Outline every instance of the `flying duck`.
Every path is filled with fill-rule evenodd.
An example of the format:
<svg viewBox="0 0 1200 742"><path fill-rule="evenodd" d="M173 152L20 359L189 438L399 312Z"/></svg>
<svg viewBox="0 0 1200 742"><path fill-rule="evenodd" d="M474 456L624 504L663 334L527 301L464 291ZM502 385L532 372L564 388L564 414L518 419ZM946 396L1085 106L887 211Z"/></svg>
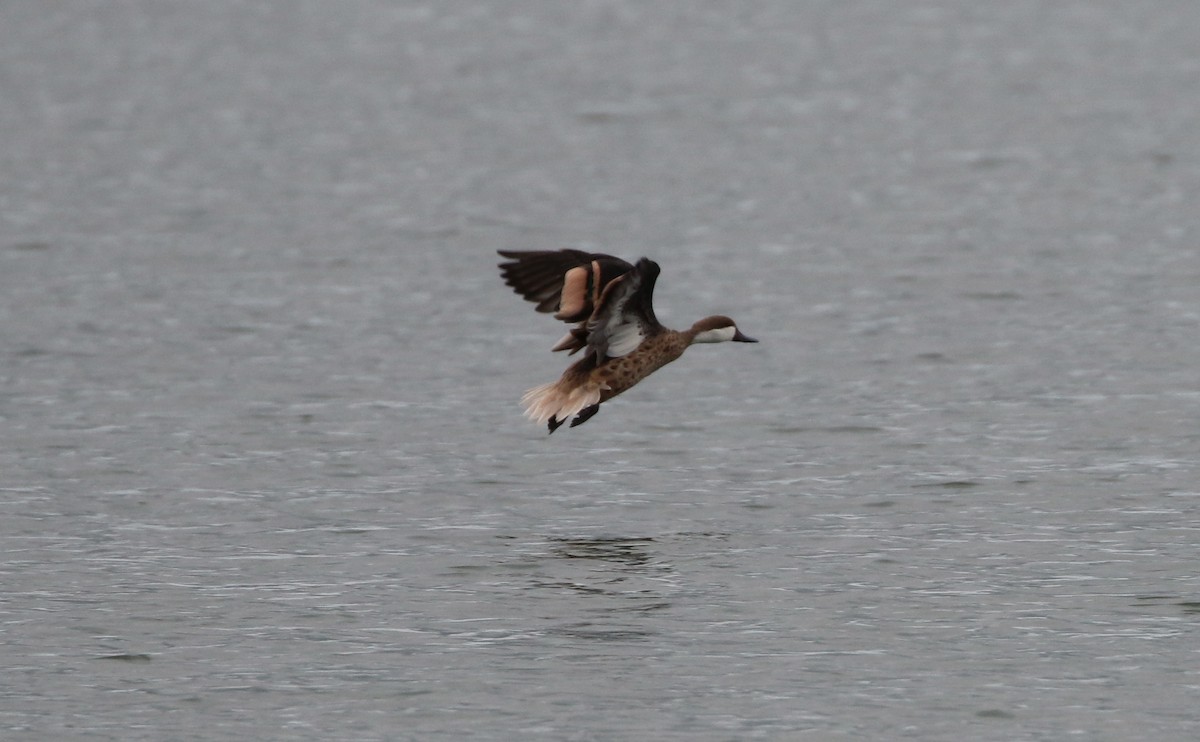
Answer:
<svg viewBox="0 0 1200 742"><path fill-rule="evenodd" d="M582 358L570 366L557 381L532 388L521 397L528 419L547 424L550 434L572 417L570 428L583 424L599 411L600 404L630 388L661 367L679 358L691 344L732 341L752 343L758 341L741 333L731 318L719 315L705 317L683 331L670 330L659 323L652 307L653 289L661 268L645 256L634 265L614 256L571 249L552 251L498 251L508 261L498 265L505 282L525 299L536 304L537 312L554 313L554 318L574 325L551 351L584 352Z"/></svg>

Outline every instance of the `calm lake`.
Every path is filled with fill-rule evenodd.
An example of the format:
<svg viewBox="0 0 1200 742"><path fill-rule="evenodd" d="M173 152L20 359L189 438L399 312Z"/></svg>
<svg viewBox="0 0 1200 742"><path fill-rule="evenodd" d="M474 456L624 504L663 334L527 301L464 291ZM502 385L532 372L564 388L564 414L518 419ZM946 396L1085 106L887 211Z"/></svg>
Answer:
<svg viewBox="0 0 1200 742"><path fill-rule="evenodd" d="M5 3L0 9L0 444L0 736L7 740L1191 740L1200 738L1200 508L1200 5L1117 2L633 2L128 2ZM678 329L707 314L728 314L760 344L700 346L602 409L587 425L549 435L521 417L521 392L557 377L571 359L548 352L564 329L502 285L495 250L565 247L658 260L657 316Z"/></svg>

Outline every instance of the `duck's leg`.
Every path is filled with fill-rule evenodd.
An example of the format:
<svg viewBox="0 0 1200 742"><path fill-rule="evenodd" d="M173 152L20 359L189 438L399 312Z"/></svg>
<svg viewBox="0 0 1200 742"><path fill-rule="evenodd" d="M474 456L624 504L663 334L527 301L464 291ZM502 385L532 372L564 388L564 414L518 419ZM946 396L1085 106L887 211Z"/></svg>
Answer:
<svg viewBox="0 0 1200 742"><path fill-rule="evenodd" d="M549 431L549 434L551 434L563 424L566 420L559 421L553 416L551 416L547 423Z"/></svg>
<svg viewBox="0 0 1200 742"><path fill-rule="evenodd" d="M600 407L599 403L597 403L585 408L579 412L570 425L572 428L582 424L592 417L599 411Z"/></svg>

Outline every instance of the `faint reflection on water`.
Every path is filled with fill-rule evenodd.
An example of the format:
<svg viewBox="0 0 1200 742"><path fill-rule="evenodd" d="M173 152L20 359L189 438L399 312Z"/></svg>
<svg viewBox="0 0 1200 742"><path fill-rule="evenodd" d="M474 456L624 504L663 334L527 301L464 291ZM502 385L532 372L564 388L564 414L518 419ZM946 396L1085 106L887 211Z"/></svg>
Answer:
<svg viewBox="0 0 1200 742"><path fill-rule="evenodd" d="M547 541L548 549L541 563L542 569L531 577L527 589L541 591L563 590L604 600L598 603L581 605L587 612L612 617L627 613L644 613L668 608L672 602L668 599L676 574L674 568L653 554L655 539L648 537L587 537L583 538L553 537ZM626 629L603 629L590 624L575 624L568 628L559 627L554 631L583 632L587 638L624 638L649 635L655 632Z"/></svg>
<svg viewBox="0 0 1200 742"><path fill-rule="evenodd" d="M604 538L568 538L556 537L551 539L555 556L566 559L589 559L620 564L632 567L639 567L650 562L650 555L646 548L648 544L653 544L654 539L649 537L631 538L614 537Z"/></svg>

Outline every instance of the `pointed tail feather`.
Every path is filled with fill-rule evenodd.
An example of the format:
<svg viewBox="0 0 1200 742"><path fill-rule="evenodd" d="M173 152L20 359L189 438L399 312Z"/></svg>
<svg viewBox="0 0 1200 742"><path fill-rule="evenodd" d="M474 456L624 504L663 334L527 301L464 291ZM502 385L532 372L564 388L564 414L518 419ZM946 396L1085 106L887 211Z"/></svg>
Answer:
<svg viewBox="0 0 1200 742"><path fill-rule="evenodd" d="M581 385L572 387L561 380L530 389L522 396L522 403L526 409L525 415L531 420L543 425L553 418L559 421L564 421L576 415L586 408L599 404L602 390L602 385L589 381Z"/></svg>

